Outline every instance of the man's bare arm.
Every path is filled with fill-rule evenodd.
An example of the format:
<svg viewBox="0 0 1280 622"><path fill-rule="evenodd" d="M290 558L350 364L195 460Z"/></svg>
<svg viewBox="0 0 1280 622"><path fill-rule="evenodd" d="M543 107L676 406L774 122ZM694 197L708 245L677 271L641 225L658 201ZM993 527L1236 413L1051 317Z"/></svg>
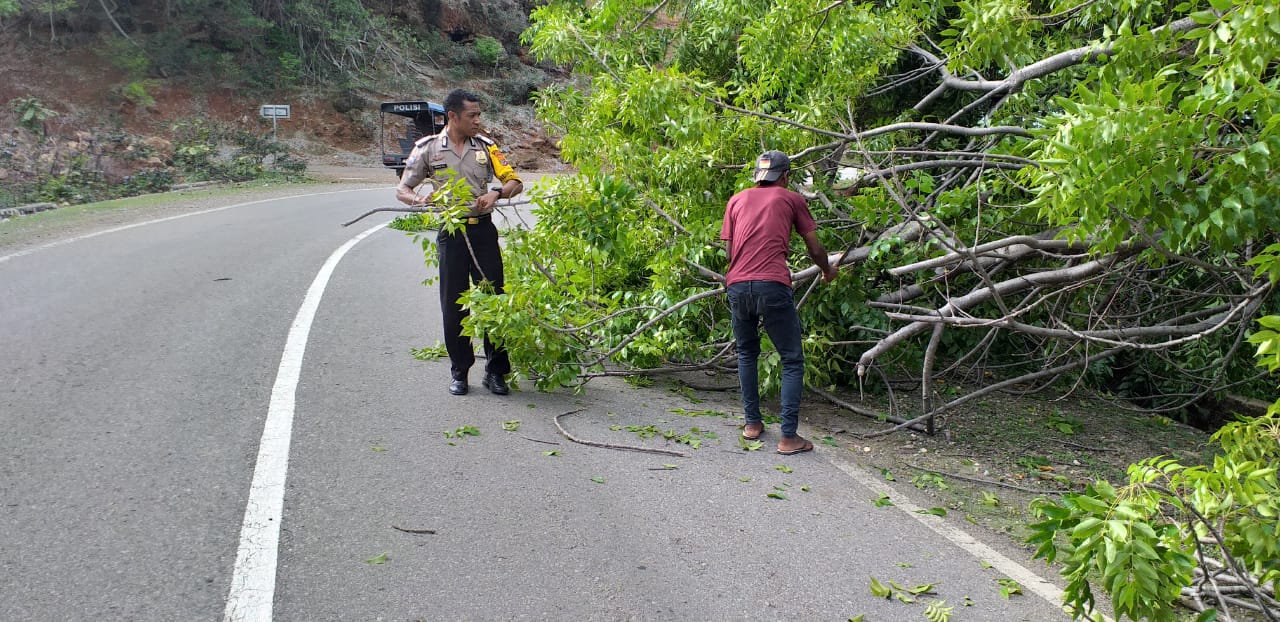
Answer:
<svg viewBox="0 0 1280 622"><path fill-rule="evenodd" d="M806 245L809 257L813 262L822 271L824 280L828 282L834 281L838 274L838 269L834 266L830 265L827 252L816 236L816 231L811 231L802 235Z"/></svg>

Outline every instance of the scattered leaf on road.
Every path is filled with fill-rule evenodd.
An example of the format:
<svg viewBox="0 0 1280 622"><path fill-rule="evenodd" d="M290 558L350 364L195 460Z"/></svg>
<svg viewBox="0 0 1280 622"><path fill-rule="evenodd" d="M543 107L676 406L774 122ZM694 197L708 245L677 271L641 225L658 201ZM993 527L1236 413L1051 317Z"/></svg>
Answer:
<svg viewBox="0 0 1280 622"><path fill-rule="evenodd" d="M874 577L870 577L870 591L874 596L888 599L891 596L892 592L891 588L882 584Z"/></svg>

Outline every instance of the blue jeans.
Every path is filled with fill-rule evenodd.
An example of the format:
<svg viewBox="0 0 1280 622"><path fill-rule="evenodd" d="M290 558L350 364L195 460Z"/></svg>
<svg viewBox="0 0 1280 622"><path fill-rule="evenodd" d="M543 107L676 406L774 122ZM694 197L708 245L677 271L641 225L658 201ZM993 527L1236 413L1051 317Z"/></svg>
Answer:
<svg viewBox="0 0 1280 622"><path fill-rule="evenodd" d="M791 288L778 282L766 281L749 281L732 284L727 290L738 357L738 370L746 423L760 423L762 419L759 402L758 363L760 352L760 337L759 330L761 323L781 357L782 368L781 389L781 430L784 437L794 437L798 426L799 406L803 388L804 362L800 321L794 305L794 295Z"/></svg>

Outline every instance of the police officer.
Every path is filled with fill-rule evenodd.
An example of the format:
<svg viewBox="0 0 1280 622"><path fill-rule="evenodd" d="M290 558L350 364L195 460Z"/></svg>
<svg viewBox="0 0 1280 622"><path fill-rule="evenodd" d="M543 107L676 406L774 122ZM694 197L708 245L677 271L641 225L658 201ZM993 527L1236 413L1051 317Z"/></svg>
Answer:
<svg viewBox="0 0 1280 622"><path fill-rule="evenodd" d="M498 200L512 197L524 190L522 183L493 140L479 133L482 109L476 94L456 88L444 100L446 126L440 133L419 139L405 162L405 170L395 193L399 201L414 206L424 206L431 202L431 194L420 196L414 190L427 179L448 171L466 180L476 198L465 220L465 230L450 234L442 230L436 236L440 279L439 285L446 347L451 363L450 394L463 395L468 392L468 371L475 361L471 339L462 334L462 320L468 313L457 301L473 282L490 281L498 293L503 292L504 276L497 232L491 216L495 204ZM506 395L510 391L505 379L512 369L506 349L497 346L486 336L484 340L486 363L483 385L496 395ZM495 178L502 184L491 189L488 184ZM439 185L433 184L433 195Z"/></svg>

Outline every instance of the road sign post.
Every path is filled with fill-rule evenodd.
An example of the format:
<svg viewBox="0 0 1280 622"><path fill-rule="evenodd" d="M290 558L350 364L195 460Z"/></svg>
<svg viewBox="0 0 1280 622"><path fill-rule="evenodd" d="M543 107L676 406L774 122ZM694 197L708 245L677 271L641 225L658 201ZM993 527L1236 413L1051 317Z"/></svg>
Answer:
<svg viewBox="0 0 1280 622"><path fill-rule="evenodd" d="M260 106L259 112L261 117L266 118L271 118L273 125L273 142L277 137L277 124L279 119L288 119L291 115L290 105L265 104Z"/></svg>

